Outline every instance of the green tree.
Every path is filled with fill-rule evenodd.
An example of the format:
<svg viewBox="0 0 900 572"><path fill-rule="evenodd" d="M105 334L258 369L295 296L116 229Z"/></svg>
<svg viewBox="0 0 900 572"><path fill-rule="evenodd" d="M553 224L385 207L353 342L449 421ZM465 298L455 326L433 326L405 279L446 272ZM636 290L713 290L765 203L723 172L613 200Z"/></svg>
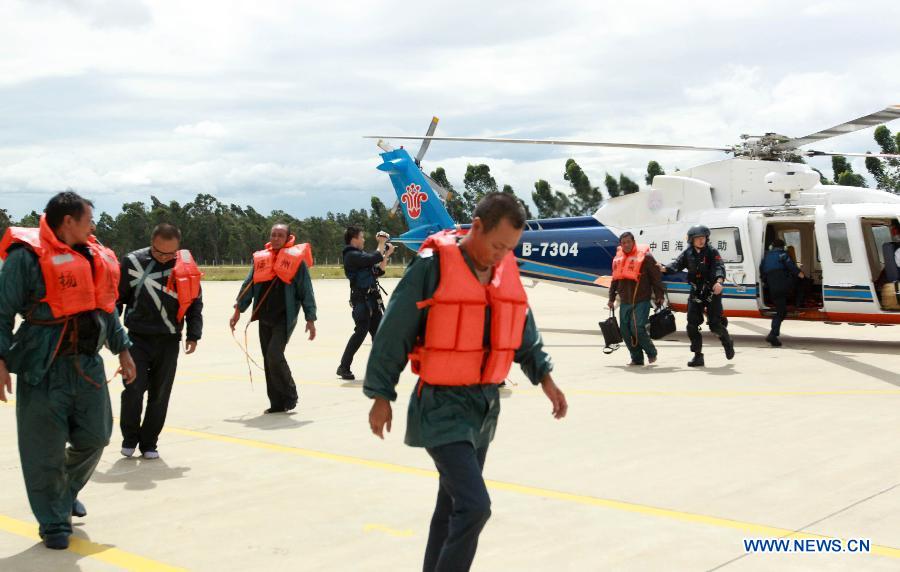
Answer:
<svg viewBox="0 0 900 572"><path fill-rule="evenodd" d="M875 179L877 188L900 195L900 159L882 159L875 157L866 157L865 164L867 169ZM874 133L874 138L883 153L897 154L900 147L900 131L892 135L890 131L885 125L877 127Z"/></svg>
<svg viewBox="0 0 900 572"><path fill-rule="evenodd" d="M654 160L650 160L648 164L647 169L647 173L645 176L645 181L648 186L651 185L654 177L660 175L665 175L665 172L658 162Z"/></svg>
<svg viewBox="0 0 900 572"><path fill-rule="evenodd" d="M471 220L467 218L466 203L464 199L461 195L457 194L453 186L448 179L444 168L439 167L430 174L430 178L443 187L449 193L445 201L445 206L452 219L457 223Z"/></svg>
<svg viewBox="0 0 900 572"><path fill-rule="evenodd" d="M570 213L571 204L568 196L560 191L553 191L550 184L546 180L540 179L535 184L535 189L532 193L532 199L538 210L538 218L554 218L566 216Z"/></svg>
<svg viewBox="0 0 900 572"><path fill-rule="evenodd" d="M462 198L465 206L464 215L458 222L471 222L473 212L475 207L484 195L491 192L496 192L498 189L496 181L490 173L490 169L488 165L484 164L474 165L469 164L467 167L464 179L464 184L465 190Z"/></svg>
<svg viewBox="0 0 900 572"><path fill-rule="evenodd" d="M7 228L12 225L11 220L6 209L0 207L0 237L4 233Z"/></svg>
<svg viewBox="0 0 900 572"><path fill-rule="evenodd" d="M35 228L39 226L41 214L36 211L32 210L30 213L18 221L14 226L27 227L31 227Z"/></svg>
<svg viewBox="0 0 900 572"><path fill-rule="evenodd" d="M610 198L614 198L619 196L621 194L618 181L611 175L607 172L606 174L604 182L608 194Z"/></svg>
<svg viewBox="0 0 900 572"><path fill-rule="evenodd" d="M836 184L844 186L866 187L865 176L853 172L851 163L843 156L832 156L832 166L834 173L834 179Z"/></svg>
<svg viewBox="0 0 900 572"><path fill-rule="evenodd" d="M507 194L514 196L516 200L525 213L526 219L532 219L533 217L532 213L528 204L524 202L524 200L517 196L512 186L508 184L504 184L502 188L501 192Z"/></svg>
<svg viewBox="0 0 900 572"><path fill-rule="evenodd" d="M829 185L834 184L833 181L829 180L820 169L812 168L816 173L818 173L820 181L820 184L825 185Z"/></svg>
<svg viewBox="0 0 900 572"><path fill-rule="evenodd" d="M635 193L639 191L639 185L635 182L623 174L620 174L618 186L622 194L630 194Z"/></svg>
<svg viewBox="0 0 900 572"><path fill-rule="evenodd" d="M566 161L564 178L568 181L574 192L571 201L570 213L574 215L585 215L592 214L599 206L603 199L602 194L597 187L592 187L588 177L574 159L571 158Z"/></svg>

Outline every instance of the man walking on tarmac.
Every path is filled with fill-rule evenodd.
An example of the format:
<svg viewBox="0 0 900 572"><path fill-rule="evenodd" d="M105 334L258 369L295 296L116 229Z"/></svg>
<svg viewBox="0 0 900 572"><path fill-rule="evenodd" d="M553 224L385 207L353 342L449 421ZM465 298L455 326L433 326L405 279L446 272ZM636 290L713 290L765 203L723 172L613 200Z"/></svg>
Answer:
<svg viewBox="0 0 900 572"><path fill-rule="evenodd" d="M621 298L619 323L623 339L631 355L631 367L644 365L644 353L651 365L657 360L657 351L649 334L648 326L651 298L660 306L664 303L665 292L660 272L648 246L644 245L636 245L632 232L624 232L620 237L620 244L612 266L612 282L610 286L608 308L613 311L617 295Z"/></svg>
<svg viewBox="0 0 900 572"><path fill-rule="evenodd" d="M290 411L296 407L298 398L295 382L284 354L286 346L296 326L301 305L305 316L307 337L311 341L315 338L316 305L309 270L313 263L311 249L308 243L296 244L286 224L278 223L271 228L270 241L264 249L253 253L253 265L240 290L230 322L232 333L242 313L253 303L250 321L259 320L259 334L270 406L264 413L278 413Z"/></svg>
<svg viewBox="0 0 900 572"><path fill-rule="evenodd" d="M5 402L12 387L10 373L17 374L16 411L19 451L29 504L39 524L39 533L47 549L67 549L72 531L72 516L85 517L87 508L76 498L91 476L112 433L112 416L106 375L99 351L104 345L119 356L120 369L127 384L135 378L135 367L128 349L132 345L120 323L115 306L120 267L114 253L100 244L93 235L93 204L70 190L53 196L42 215L39 228L8 228L0 243L0 310L0 400ZM17 313L24 321L13 337L13 325Z"/></svg>
<svg viewBox="0 0 900 572"><path fill-rule="evenodd" d="M772 240L771 249L767 251L760 265L760 276L763 283L768 288L769 298L776 310L772 320L770 332L765 340L774 347L783 346L779 339L781 325L787 314L787 300L790 293L794 290L797 278L803 279L804 275L785 250L785 241L779 238Z"/></svg>
<svg viewBox="0 0 900 572"><path fill-rule="evenodd" d="M518 244L526 219L514 196L501 193L488 193L477 205L470 231L460 240L458 233L446 231L428 237L394 291L373 344L364 381L364 393L374 400L369 416L370 430L381 439L391 427L392 413L391 402L397 398L395 387L409 357L419 380L410 399L405 444L426 448L440 475L438 495L425 552L423 571L469 571L475 555L479 536L491 513L491 503L482 473L487 451L496 429L500 406L498 385L505 379L514 360L534 384L539 384L551 402L553 416L560 420L567 412L567 400L550 375L552 365L530 311L512 250Z"/></svg>
<svg viewBox="0 0 900 572"><path fill-rule="evenodd" d="M145 459L158 459L157 441L164 424L175 376L183 328L187 322L185 354L193 353L202 334L202 302L200 284L201 274L190 252L180 249L181 233L174 225L163 223L154 228L151 238L151 246L129 253L122 263L118 297L120 311L124 306L124 322L133 345L131 350L137 369L135 383L126 384L121 395L120 427L123 437L121 454L130 458L138 447ZM141 423L144 394L148 393L146 411Z"/></svg>
<svg viewBox="0 0 900 572"><path fill-rule="evenodd" d="M363 230L350 225L346 230L344 238L346 245L342 254L345 275L350 283L350 304L355 325L354 331L346 346L336 373L344 380L356 379L350 368L355 355L368 333L374 341L383 313L383 306L378 278L384 274L387 262L395 247L388 242L389 235L381 231L375 236L378 244L376 252L368 253L363 251L365 237Z"/></svg>
<svg viewBox="0 0 900 572"><path fill-rule="evenodd" d="M703 225L693 225L688 232L688 247L668 266L658 266L663 273L674 273L687 269L687 280L691 286L687 308L687 331L694 356L688 363L688 367L701 367L705 365L702 349L702 338L699 327L704 322L704 310L711 331L717 334L723 346L727 360L731 360L735 355L733 341L723 320L723 309L721 297L725 275L725 268L718 251L709 245L710 229Z"/></svg>

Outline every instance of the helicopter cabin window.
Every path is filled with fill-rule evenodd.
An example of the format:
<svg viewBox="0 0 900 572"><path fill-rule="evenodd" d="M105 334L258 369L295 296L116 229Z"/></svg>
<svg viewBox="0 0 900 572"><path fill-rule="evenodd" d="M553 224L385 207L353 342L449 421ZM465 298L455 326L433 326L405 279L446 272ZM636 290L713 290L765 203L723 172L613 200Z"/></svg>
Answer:
<svg viewBox="0 0 900 572"><path fill-rule="evenodd" d="M827 232L832 260L835 263L852 263L852 259L850 247L848 239L846 224L842 223L829 223L827 226Z"/></svg>
<svg viewBox="0 0 900 572"><path fill-rule="evenodd" d="M735 227L725 227L723 228L712 228L709 243L711 247L717 249L724 263L739 263L743 262L743 253L739 229Z"/></svg>

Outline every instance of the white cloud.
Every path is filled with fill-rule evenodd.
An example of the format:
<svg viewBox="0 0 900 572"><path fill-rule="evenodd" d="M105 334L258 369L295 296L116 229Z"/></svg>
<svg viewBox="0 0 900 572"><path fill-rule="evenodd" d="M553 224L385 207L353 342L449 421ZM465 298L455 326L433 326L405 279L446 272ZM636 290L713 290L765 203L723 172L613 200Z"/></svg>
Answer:
<svg viewBox="0 0 900 572"><path fill-rule="evenodd" d="M231 2L156 0L19 0L0 3L0 207L19 215L39 207L50 192L70 185L98 198L101 209L116 211L125 200L189 200L196 192L209 192L230 201L252 203L259 211L285 207L297 216L367 206L372 193L392 202L390 184L375 168L379 161L374 143L359 136L375 132L423 132L432 114L442 117L439 132L450 135L493 135L729 146L743 133L777 132L800 136L900 101L900 77L893 73L900 51L884 39L895 35L900 5L886 1L870 2L864 12L833 1L810 4L794 13L777 1L671 3L660 1L634 3L426 2L409 11L387 1L321 3L266 0ZM625 173L641 183L646 162L656 158L667 170L721 158L719 154L433 144L425 167L443 166L459 186L468 162L488 162L497 179L527 197L538 177L567 189L562 173L566 157L575 157L597 186L606 172ZM827 142L837 150L865 150L875 147L868 131ZM847 41L846 31L866 29ZM828 171L827 159L813 164Z"/></svg>
<svg viewBox="0 0 900 572"><path fill-rule="evenodd" d="M227 130L222 124L212 121L201 121L193 124L180 125L173 130L177 134L191 137L208 138L221 138L227 134Z"/></svg>

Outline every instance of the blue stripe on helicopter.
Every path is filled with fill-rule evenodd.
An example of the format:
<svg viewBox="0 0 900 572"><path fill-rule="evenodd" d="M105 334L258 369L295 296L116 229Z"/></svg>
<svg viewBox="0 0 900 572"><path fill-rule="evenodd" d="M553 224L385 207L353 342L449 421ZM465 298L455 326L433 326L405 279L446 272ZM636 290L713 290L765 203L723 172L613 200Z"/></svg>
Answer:
<svg viewBox="0 0 900 572"><path fill-rule="evenodd" d="M723 290L723 297L731 299L757 299L757 288L755 284L743 284L738 286L730 286L726 285ZM687 294L690 292L690 284L683 282L663 281L670 293Z"/></svg>
<svg viewBox="0 0 900 572"><path fill-rule="evenodd" d="M541 279L551 279L569 281L574 283L594 285L598 275L586 273L558 266L530 261L525 259L519 258L520 264L520 271L528 276L535 277Z"/></svg>
<svg viewBox="0 0 900 572"><path fill-rule="evenodd" d="M872 302L873 298L870 287L863 285L850 286L852 287L832 286L824 286L824 297L826 301L861 302Z"/></svg>

